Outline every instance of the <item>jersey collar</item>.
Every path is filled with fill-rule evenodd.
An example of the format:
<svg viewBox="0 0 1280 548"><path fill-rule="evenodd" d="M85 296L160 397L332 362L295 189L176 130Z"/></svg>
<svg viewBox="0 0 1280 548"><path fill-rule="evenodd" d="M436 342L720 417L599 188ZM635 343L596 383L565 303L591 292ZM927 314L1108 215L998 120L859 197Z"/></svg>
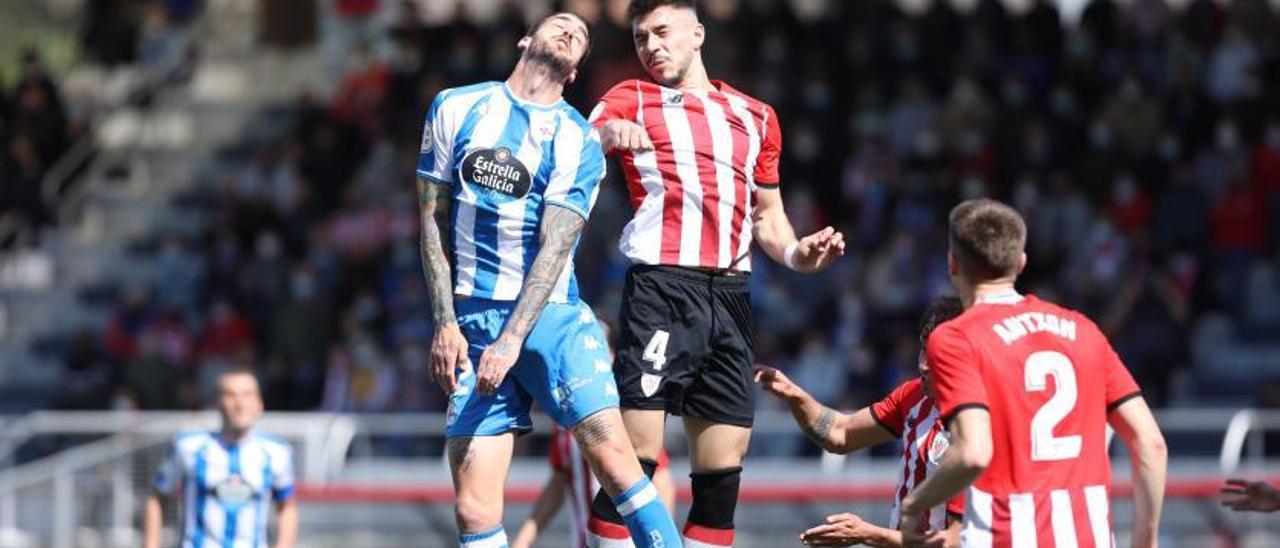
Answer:
<svg viewBox="0 0 1280 548"><path fill-rule="evenodd" d="M989 293L975 300L975 304L1015 304L1023 300L1024 296L1012 288L996 292Z"/></svg>

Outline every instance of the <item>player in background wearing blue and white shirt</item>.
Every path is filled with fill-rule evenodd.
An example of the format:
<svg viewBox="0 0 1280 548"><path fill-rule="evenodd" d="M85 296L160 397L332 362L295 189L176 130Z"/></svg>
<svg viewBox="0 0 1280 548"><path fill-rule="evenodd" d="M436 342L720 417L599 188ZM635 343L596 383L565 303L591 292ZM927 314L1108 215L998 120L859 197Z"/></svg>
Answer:
<svg viewBox="0 0 1280 548"><path fill-rule="evenodd" d="M522 56L506 82L491 82L446 90L437 95L426 118L417 178L422 217L421 252L437 330L432 345L432 374L450 397L446 431L450 466L457 495L455 508L462 547L507 547L502 524L504 488L515 434L530 431L529 407L534 400L560 425L571 430L602 486L618 506L638 547L681 547L680 534L638 461L622 424L605 336L590 308L579 300L571 259L604 175L604 159L597 137L584 118L561 98L564 86L572 81L589 47L589 32L581 17L558 12L537 22L517 44Z"/></svg>
<svg viewBox="0 0 1280 548"><path fill-rule="evenodd" d="M293 498L294 479L291 448L280 439L256 432L253 428L264 409L257 380L251 371L237 369L222 373L218 378L218 406L222 423L219 431L198 431L177 435L156 476L152 492L146 504L144 520L144 548L159 548L163 524L162 499L182 495L182 548L264 548L268 546L267 527L269 510L274 507L277 523L276 548L291 548L295 542L298 525L298 511Z"/></svg>

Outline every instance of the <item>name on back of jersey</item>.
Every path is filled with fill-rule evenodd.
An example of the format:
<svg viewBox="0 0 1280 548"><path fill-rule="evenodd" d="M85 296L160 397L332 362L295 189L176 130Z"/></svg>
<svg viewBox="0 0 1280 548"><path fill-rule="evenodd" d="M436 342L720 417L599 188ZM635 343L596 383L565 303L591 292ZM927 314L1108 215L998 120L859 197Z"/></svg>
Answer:
<svg viewBox="0 0 1280 548"><path fill-rule="evenodd" d="M1040 312L1028 312L1004 318L992 326L994 331L1006 345L1010 345L1029 334L1043 332L1047 332L1072 341L1076 340L1077 327L1075 321L1051 314Z"/></svg>
<svg viewBox="0 0 1280 548"><path fill-rule="evenodd" d="M504 197L516 199L524 197L531 189L531 177L527 168L506 148L493 149L481 148L469 152L462 163L460 175L464 182Z"/></svg>

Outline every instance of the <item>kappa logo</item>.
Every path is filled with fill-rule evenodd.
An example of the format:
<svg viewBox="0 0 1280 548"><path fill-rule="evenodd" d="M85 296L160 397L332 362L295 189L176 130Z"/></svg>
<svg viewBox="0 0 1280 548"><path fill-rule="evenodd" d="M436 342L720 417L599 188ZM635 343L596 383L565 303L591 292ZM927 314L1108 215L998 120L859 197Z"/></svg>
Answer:
<svg viewBox="0 0 1280 548"><path fill-rule="evenodd" d="M603 348L601 344L594 336L588 336L583 339L583 348L586 350L598 350Z"/></svg>
<svg viewBox="0 0 1280 548"><path fill-rule="evenodd" d="M600 373L606 373L610 371L611 367L610 363L604 360L596 360L594 364L595 370Z"/></svg>
<svg viewBox="0 0 1280 548"><path fill-rule="evenodd" d="M658 390L663 379L663 377L647 373L642 373L641 382L642 391L645 397L650 397L657 393Z"/></svg>
<svg viewBox="0 0 1280 548"><path fill-rule="evenodd" d="M594 314L588 309L583 309L580 314L579 319L580 324L589 324L594 323L596 319Z"/></svg>

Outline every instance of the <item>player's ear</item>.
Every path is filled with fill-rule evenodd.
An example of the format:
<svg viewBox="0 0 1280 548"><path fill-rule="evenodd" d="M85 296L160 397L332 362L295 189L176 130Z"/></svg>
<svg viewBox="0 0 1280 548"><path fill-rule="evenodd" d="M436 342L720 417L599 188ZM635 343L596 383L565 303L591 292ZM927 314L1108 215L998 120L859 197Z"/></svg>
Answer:
<svg viewBox="0 0 1280 548"><path fill-rule="evenodd" d="M959 271L958 264L954 255L952 251L949 248L946 257L947 255L947 266L949 277L954 278L959 275Z"/></svg>
<svg viewBox="0 0 1280 548"><path fill-rule="evenodd" d="M576 78L577 70L575 67L569 74L565 83L566 86L572 84Z"/></svg>
<svg viewBox="0 0 1280 548"><path fill-rule="evenodd" d="M517 43L517 48L522 52L528 48L532 41L532 36L523 36Z"/></svg>
<svg viewBox="0 0 1280 548"><path fill-rule="evenodd" d="M697 23L695 26L693 31L695 43L695 49L700 49L704 42L705 38L705 28L703 24Z"/></svg>
<svg viewBox="0 0 1280 548"><path fill-rule="evenodd" d="M1026 266L1028 261L1027 256L1025 252L1022 252L1019 257L1016 269L1016 275L1021 275L1024 270Z"/></svg>

